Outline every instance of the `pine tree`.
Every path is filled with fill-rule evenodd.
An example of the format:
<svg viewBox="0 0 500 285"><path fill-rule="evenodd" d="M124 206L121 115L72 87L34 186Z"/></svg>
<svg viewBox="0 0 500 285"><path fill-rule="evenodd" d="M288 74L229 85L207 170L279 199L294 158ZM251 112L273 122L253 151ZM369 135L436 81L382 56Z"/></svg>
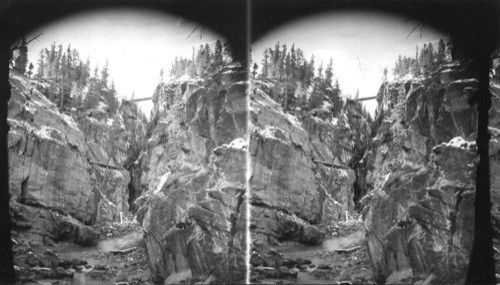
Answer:
<svg viewBox="0 0 500 285"><path fill-rule="evenodd" d="M308 65L306 62L306 76L305 80L306 86L310 86L314 77L315 71L315 58L313 54Z"/></svg>
<svg viewBox="0 0 500 285"><path fill-rule="evenodd" d="M425 51L424 62L424 71L423 75L426 77L429 77L434 71L435 66L434 65L434 53L432 43L429 43L424 50Z"/></svg>
<svg viewBox="0 0 500 285"><path fill-rule="evenodd" d="M273 78L277 78L279 74L278 65L279 65L280 53L280 45L278 41L273 52L272 69L272 76Z"/></svg>
<svg viewBox="0 0 500 285"><path fill-rule="evenodd" d="M291 61L291 57L289 52L286 56L284 65L284 71L287 81L291 76L292 72Z"/></svg>
<svg viewBox="0 0 500 285"><path fill-rule="evenodd" d="M421 70L421 74L425 76L426 73L427 75L426 67L426 63L427 59L426 58L427 50L427 46L428 45L424 44L420 54L419 61L419 65Z"/></svg>
<svg viewBox="0 0 500 285"><path fill-rule="evenodd" d="M27 38L23 37L19 48L19 56L16 58L15 63L15 68L19 73L24 74L26 71L27 66L28 62L28 48L26 44L26 39Z"/></svg>
<svg viewBox="0 0 500 285"><path fill-rule="evenodd" d="M286 44L283 44L282 49L279 60L279 64L278 68L279 72L279 79L283 79L282 78L285 73L285 64L287 52L287 49Z"/></svg>
<svg viewBox="0 0 500 285"><path fill-rule="evenodd" d="M268 78L269 62L269 52L267 48L264 51L264 55L262 61L262 70L261 75L263 79Z"/></svg>
<svg viewBox="0 0 500 285"><path fill-rule="evenodd" d="M291 74L293 81L296 77L297 69L297 59L295 49L295 45L293 44L291 49L290 52L290 64Z"/></svg>
<svg viewBox="0 0 500 285"><path fill-rule="evenodd" d="M82 74L80 78L80 86L82 87L87 86L88 82L90 78L90 58L87 58L87 60L85 64L83 65Z"/></svg>
<svg viewBox="0 0 500 285"><path fill-rule="evenodd" d="M232 48L229 44L228 42L224 42L223 47L223 56L226 55L224 56L228 59L228 63L230 63L232 62L233 52Z"/></svg>
<svg viewBox="0 0 500 285"><path fill-rule="evenodd" d="M109 116L113 116L117 111L119 107L119 102L117 98L117 92L116 92L114 80L111 81L111 86L109 92L108 98L107 98L109 109Z"/></svg>
<svg viewBox="0 0 500 285"><path fill-rule="evenodd" d="M418 46L416 46L416 51L415 58L412 65L412 71L411 71L415 77L419 77L421 75L420 71L419 58L419 53Z"/></svg>
<svg viewBox="0 0 500 285"><path fill-rule="evenodd" d="M83 103L83 108L86 110L94 109L98 104L100 99L100 84L98 75L99 69L97 64L93 71L93 75L89 80L89 87Z"/></svg>
<svg viewBox="0 0 500 285"><path fill-rule="evenodd" d="M31 78L31 76L33 73L33 71L34 67L32 63L31 62L29 66L28 77Z"/></svg>
<svg viewBox="0 0 500 285"><path fill-rule="evenodd" d="M48 73L49 78L54 78L55 76L55 69L56 51L56 45L54 41L51 46L51 47L48 58L49 74Z"/></svg>
<svg viewBox="0 0 500 285"><path fill-rule="evenodd" d="M205 66L208 68L211 64L212 59L212 55L210 47L208 43L206 43L205 46Z"/></svg>
<svg viewBox="0 0 500 285"><path fill-rule="evenodd" d="M74 79L74 71L72 54L71 49L71 45L68 45L68 47L66 53L66 59L65 66L67 74L67 78L70 82L71 81Z"/></svg>
<svg viewBox="0 0 500 285"><path fill-rule="evenodd" d="M333 90L333 94L331 103L332 105L332 114L330 114L334 117L336 117L340 114L343 107L342 93L340 87L340 85L337 77Z"/></svg>
<svg viewBox="0 0 500 285"><path fill-rule="evenodd" d="M325 71L325 82L327 87L330 87L332 83L333 73L333 60L331 57L330 60Z"/></svg>
<svg viewBox="0 0 500 285"><path fill-rule="evenodd" d="M109 75L109 71L108 66L109 68L109 63L107 59L106 62L102 69L101 68L101 72L100 83L102 88L107 88L108 84Z"/></svg>
<svg viewBox="0 0 500 285"><path fill-rule="evenodd" d="M222 45L219 39L216 40L215 46L214 59L216 68L220 68L222 65L223 64Z"/></svg>
<svg viewBox="0 0 500 285"><path fill-rule="evenodd" d="M58 47L58 52L57 50L56 57L54 63L54 69L55 77L58 78L62 75L60 74L61 64L61 60L63 53L63 48L61 44Z"/></svg>
<svg viewBox="0 0 500 285"><path fill-rule="evenodd" d="M253 68L252 74L252 78L255 79L257 74L258 67L257 63L254 63Z"/></svg>
<svg viewBox="0 0 500 285"><path fill-rule="evenodd" d="M45 63L44 62L45 54L43 49L41 49L39 53L39 59L37 63L38 64L37 75L35 75L39 78L42 78L44 75L44 67Z"/></svg>
<svg viewBox="0 0 500 285"><path fill-rule="evenodd" d="M323 62L322 60L318 69L318 76L317 76L321 81L323 78L323 72L322 74L323 70Z"/></svg>
<svg viewBox="0 0 500 285"><path fill-rule="evenodd" d="M436 58L436 62L438 66L439 67L440 67L445 63L446 57L446 47L445 43L443 39L440 39L438 45L438 50Z"/></svg>

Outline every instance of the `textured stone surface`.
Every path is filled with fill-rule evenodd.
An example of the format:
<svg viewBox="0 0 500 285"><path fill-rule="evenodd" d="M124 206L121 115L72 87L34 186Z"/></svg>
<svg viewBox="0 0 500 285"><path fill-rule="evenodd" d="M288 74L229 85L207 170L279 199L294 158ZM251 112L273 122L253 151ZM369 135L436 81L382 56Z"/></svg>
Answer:
<svg viewBox="0 0 500 285"><path fill-rule="evenodd" d="M172 82L158 85L153 98L154 106L152 113L151 134L137 163L140 173L140 187L146 191L137 201L139 219L145 233L145 240L151 273L155 282L174 282L183 279L195 280L203 276L214 274L218 282L234 282L245 278L244 252L246 247L245 234L245 215L246 209L244 201L246 190L246 150L249 144L245 141L247 124L245 83L220 84L220 74L203 82ZM229 69L224 74L237 76L238 71Z"/></svg>
<svg viewBox="0 0 500 285"><path fill-rule="evenodd" d="M129 197L128 188L131 178L129 172L125 170L121 170L109 169L97 166L92 171L92 177L94 181L94 187L100 194L101 198L98 204L97 222L101 223L106 222L120 222L120 213L122 213L122 217L128 213L129 209L128 199Z"/></svg>
<svg viewBox="0 0 500 285"><path fill-rule="evenodd" d="M268 94L273 85L272 81L253 80L250 86L250 154L252 159L251 194L251 230L253 244L259 248L289 242L297 242L307 244L319 244L325 235L319 230L319 226L344 220L346 213L354 210L354 196L353 185L356 179L355 172L349 166L362 140L366 140L370 131L370 124L361 120L361 105L352 101L345 102L338 117L332 118L329 113L316 109L309 112L293 111L285 113L279 104L272 100ZM360 132L352 132L354 128Z"/></svg>
<svg viewBox="0 0 500 285"><path fill-rule="evenodd" d="M94 244L97 240L84 236L92 236L84 224L107 223L120 220L120 211L125 215L129 209L128 202L129 183L131 179L128 169L137 157L146 130L143 118L138 118L137 109L129 103L124 103L114 117L108 119L102 116L94 117L92 111L83 115L78 112L71 112L72 117L59 111L57 107L44 96L53 82L49 80L41 80L29 79L14 72L9 75L12 92L9 104L8 122L10 127L8 136L9 158L9 190L12 196L11 205L11 212L15 213L14 223L18 225L13 232L15 238L25 244L52 244L53 240L60 241L66 236L69 240L83 244ZM81 230L72 230L74 234L58 234L51 223L55 223L54 217L59 214L68 218L72 227Z"/></svg>
<svg viewBox="0 0 500 285"><path fill-rule="evenodd" d="M53 104L34 88L29 85L29 80L23 77L12 76L10 80L12 87L12 95L9 105L9 111L8 122L11 128L8 139L9 153L9 189L13 199L21 203L59 211L69 214L87 223L91 223L96 219L98 195L93 191L89 171L90 167L86 158L87 147L84 140L84 136L75 123L69 116L59 113L55 105Z"/></svg>
<svg viewBox="0 0 500 285"><path fill-rule="evenodd" d="M467 67L452 63L440 74L422 81L392 82L383 84L377 100L383 103L378 108L377 133L363 159L366 175L364 188L373 189L362 201L365 207L363 214L371 263L375 281L391 283L409 283L419 278L424 279L432 272L437 281L447 283L456 282L465 276L473 238L476 152L474 139L476 134L477 114L475 106L469 105L468 100L477 90L477 80L468 77Z"/></svg>

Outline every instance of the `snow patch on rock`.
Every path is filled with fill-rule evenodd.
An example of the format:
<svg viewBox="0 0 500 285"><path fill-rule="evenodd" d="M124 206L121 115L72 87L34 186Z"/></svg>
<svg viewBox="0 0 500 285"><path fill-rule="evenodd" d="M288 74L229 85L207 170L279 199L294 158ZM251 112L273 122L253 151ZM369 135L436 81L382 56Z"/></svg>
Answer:
<svg viewBox="0 0 500 285"><path fill-rule="evenodd" d="M470 149L476 147L476 142L474 141L466 141L463 137L459 136L458 136L454 138L452 138L449 142L445 143L441 143L440 145L434 147L433 150L440 146L443 147L450 147L457 148Z"/></svg>
<svg viewBox="0 0 500 285"><path fill-rule="evenodd" d="M230 148L237 149L246 150L248 146L248 142L245 140L241 138L238 138L234 140L227 146Z"/></svg>

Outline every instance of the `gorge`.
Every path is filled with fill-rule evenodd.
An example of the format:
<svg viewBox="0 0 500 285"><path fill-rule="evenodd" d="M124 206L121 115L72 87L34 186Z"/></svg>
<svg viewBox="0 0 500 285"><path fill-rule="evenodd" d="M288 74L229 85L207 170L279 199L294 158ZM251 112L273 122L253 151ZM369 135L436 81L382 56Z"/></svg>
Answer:
<svg viewBox="0 0 500 285"><path fill-rule="evenodd" d="M340 284L420 284L465 283L474 235L474 205L478 157L476 144L478 115L476 101L479 83L473 61L467 58L451 58L436 65L434 71L420 76L405 75L383 80L376 96L377 108L373 118L358 100L341 94L339 85L326 75L296 77L270 68L271 73L249 75L245 64L224 59L217 63L191 70L195 63L181 60L172 67L179 75L158 83L152 97L153 107L149 118L144 117L134 102L123 100L112 113L112 101L101 95L86 109L61 108L54 99L59 90L58 79L27 76L14 69L10 70L11 97L8 108L9 190L16 273L20 282L30 284L59 281L63 284L219 284L223 283ZM492 209L496 270L499 274L498 203L500 187L498 183L500 80L492 75L490 82L493 104L490 114L490 149ZM107 83L95 89L109 91Z"/></svg>

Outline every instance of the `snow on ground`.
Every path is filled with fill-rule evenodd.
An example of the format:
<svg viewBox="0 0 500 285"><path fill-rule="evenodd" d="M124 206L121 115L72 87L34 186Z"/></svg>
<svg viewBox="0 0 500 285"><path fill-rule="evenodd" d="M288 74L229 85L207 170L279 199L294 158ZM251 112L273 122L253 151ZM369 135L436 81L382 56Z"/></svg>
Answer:
<svg viewBox="0 0 500 285"><path fill-rule="evenodd" d="M444 67L442 68L449 68L460 67L460 63L458 62L451 62L442 66Z"/></svg>
<svg viewBox="0 0 500 285"><path fill-rule="evenodd" d="M477 79L473 78L469 79L463 79L454 81L450 83L450 85L453 84L470 83L479 83L479 81Z"/></svg>
<svg viewBox="0 0 500 285"><path fill-rule="evenodd" d="M296 118L297 117L288 113L284 113L286 117L287 120L294 126L300 129L302 129L302 126L298 119Z"/></svg>
<svg viewBox="0 0 500 285"><path fill-rule="evenodd" d="M490 134L495 135L495 136L500 135L500 130L499 128L489 127L488 128L488 129L490 133Z"/></svg>
<svg viewBox="0 0 500 285"><path fill-rule="evenodd" d="M275 135L275 131L278 130L277 128L269 125L267 125L263 128L265 129L260 129L258 130L259 134L263 136L264 138L273 139L277 139Z"/></svg>
<svg viewBox="0 0 500 285"><path fill-rule="evenodd" d="M338 118L334 117L333 119L332 117L331 123L333 126L337 126L338 124L338 120L339 122Z"/></svg>
<svg viewBox="0 0 500 285"><path fill-rule="evenodd" d="M238 138L234 140L227 146L230 148L237 149L246 150L248 146L248 142L245 140L241 138Z"/></svg>
<svg viewBox="0 0 500 285"><path fill-rule="evenodd" d="M331 103L327 101L323 101L321 108L321 110L325 112L329 112L331 110L332 106L332 104Z"/></svg>
<svg viewBox="0 0 500 285"><path fill-rule="evenodd" d="M71 116L64 114L65 113L53 112L57 115L60 115L62 119L66 124L74 129L78 130L79 132L79 129L76 123Z"/></svg>
<svg viewBox="0 0 500 285"><path fill-rule="evenodd" d="M164 174L160 177L159 184L158 184L156 189L154 193L155 194L159 193L163 187L163 186L168 179L170 174L172 173L168 172Z"/></svg>
<svg viewBox="0 0 500 285"><path fill-rule="evenodd" d="M475 147L476 146L476 142L474 141L467 141L463 138L461 136L457 136L449 141L450 142L444 143L444 142L439 145L435 146L433 149L438 147L441 146L448 147L459 148L470 149Z"/></svg>
<svg viewBox="0 0 500 285"><path fill-rule="evenodd" d="M54 135L52 134L56 133L59 137L62 137L59 131L53 128L47 126L43 126L39 129L34 131L34 134L38 137L42 139L58 141L53 137Z"/></svg>

